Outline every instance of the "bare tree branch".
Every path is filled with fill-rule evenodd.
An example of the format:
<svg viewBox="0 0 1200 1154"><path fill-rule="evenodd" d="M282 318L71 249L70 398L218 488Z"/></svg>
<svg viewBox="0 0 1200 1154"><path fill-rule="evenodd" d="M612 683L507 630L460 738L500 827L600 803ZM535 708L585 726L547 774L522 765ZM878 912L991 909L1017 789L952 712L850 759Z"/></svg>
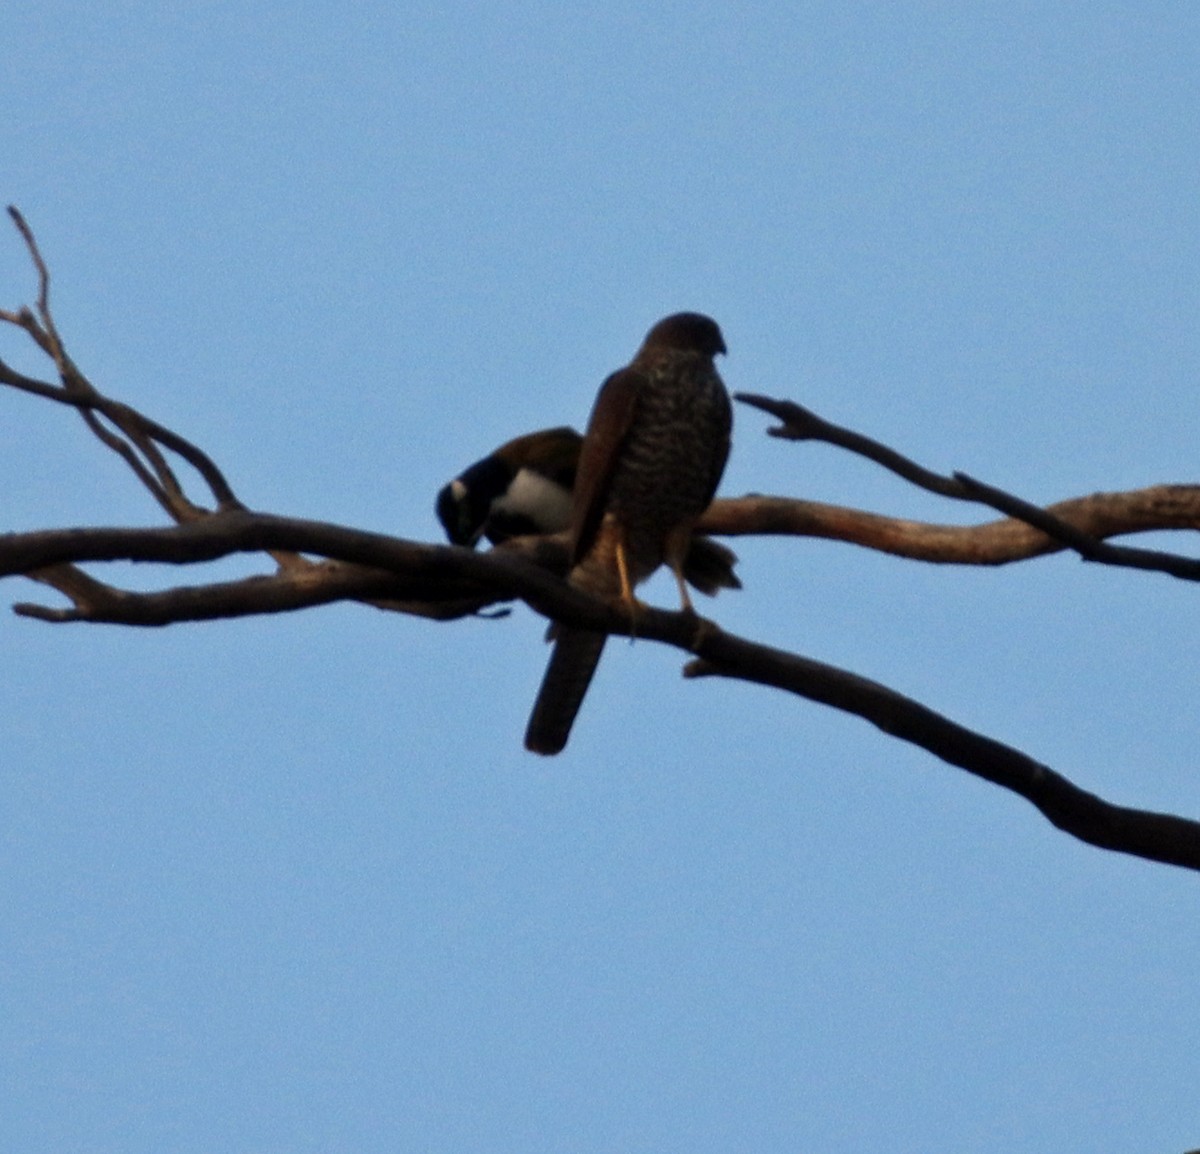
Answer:
<svg viewBox="0 0 1200 1154"><path fill-rule="evenodd" d="M739 392L736 399L778 417L784 424L768 430L769 435L790 440L820 440L848 449L879 464L921 488L952 499L984 504L1025 522L1058 543L1079 553L1085 560L1163 572L1182 579L1200 581L1200 561L1166 552L1107 545L1069 520L959 472L947 476L931 472L887 446L858 433L833 424L794 402Z"/></svg>
<svg viewBox="0 0 1200 1154"><path fill-rule="evenodd" d="M975 493L978 499L1035 527L1079 554L1084 560L1124 567L1163 572L1183 580L1200 581L1200 561L1167 552L1107 544L1059 517L993 486L987 485L960 471L953 475L967 490Z"/></svg>
<svg viewBox="0 0 1200 1154"><path fill-rule="evenodd" d="M0 535L0 577L24 575L58 590L73 602L67 610L23 603L14 607L20 615L55 622L80 621L157 626L187 621L291 611L344 600L389 603L380 607L441 619L464 616L517 594L495 584L493 569L482 582L471 568L485 556L457 547L424 544L334 525L239 511L177 526L158 528L77 528ZM270 574L148 592L121 590L82 574L75 565L88 562L139 561L183 566L275 550L319 554L328 560ZM447 564L446 555L462 554L460 562Z"/></svg>
<svg viewBox="0 0 1200 1154"><path fill-rule="evenodd" d="M499 602L521 599L538 613L582 628L629 635L634 624L620 607L591 599L562 580L568 558L565 540L556 537L518 538L488 552L416 542L327 523L251 512L242 505L211 458L185 438L97 391L69 359L50 313L48 271L26 222L10 208L39 276L37 310L0 311L0 319L22 329L56 365L60 386L26 377L0 362L0 384L76 408L101 440L122 457L175 523L161 528L70 528L0 535L0 577L25 576L65 595L68 607L19 603L17 614L48 622L97 622L144 626L282 612L345 600L443 620L478 612ZM885 686L828 665L735 637L697 616L640 607L636 635L694 653L685 674L734 678L770 686L863 718L890 735L921 747L944 761L1026 798L1057 827L1095 846L1200 871L1200 822L1111 805L1015 749L971 731ZM715 501L698 528L707 533L798 535L831 538L926 561L998 565L1070 547L1095 552L1107 536L1150 530L1200 528L1200 486L1166 485L1128 493L1093 494L1039 510L963 477L939 478L876 442L828 424L788 402L743 397L789 422L777 435L821 438L869 456L925 488L962 499L981 500L1013 513L1013 518L976 526L930 525L788 498L755 496ZM186 566L244 554L270 555L281 566L275 573L148 592L116 588L78 567L121 560ZM173 453L196 468L216 503L211 511L188 498L165 454Z"/></svg>
<svg viewBox="0 0 1200 1154"><path fill-rule="evenodd" d="M1008 519L970 526L924 523L816 502L778 496L752 495L715 500L697 527L705 533L722 536L759 535L794 535L843 541L890 554L933 563L998 566L1064 550L1063 542L1030 525L1027 520ZM1200 486L1175 484L1124 492L1092 494L1047 506L1056 519L1096 539L1155 530L1194 530L1200 528Z"/></svg>
<svg viewBox="0 0 1200 1154"><path fill-rule="evenodd" d="M144 625L289 610L337 601L396 597L427 601L468 597L472 588L489 588L493 599L519 597L538 612L576 626L630 635L635 625L619 607L592 600L524 558L499 549L483 555L458 547L432 546L326 524L239 513L197 524L157 530L72 530L0 537L0 560L4 573L36 556L39 561L70 555L82 560L156 560L179 564L268 547L323 553L353 566L318 567L309 575L284 575L136 595L60 578L43 565L38 576L82 601L83 608L57 612L39 607L22 609L45 620L85 620ZM835 667L738 638L693 615L641 607L636 624L637 637L666 643L698 655L686 670L689 676L718 675L771 686L864 718L888 734L923 748L943 760L1026 798L1059 828L1091 845L1200 871L1200 822L1117 806L1097 798L1027 755L959 725L887 687Z"/></svg>
<svg viewBox="0 0 1200 1154"><path fill-rule="evenodd" d="M206 511L189 500L158 445L180 456L198 472L208 486L219 509L242 507L220 470L202 450L173 431L150 420L131 407L103 396L77 367L66 352L49 307L49 272L25 217L13 206L8 206L9 213L26 244L38 274L39 283L37 317L30 309L0 310L0 319L21 328L54 361L62 387L24 377L0 361L0 383L75 407L98 438L126 461L137 477L169 515L181 522L205 515ZM99 416L107 418L124 437L103 426Z"/></svg>
<svg viewBox="0 0 1200 1154"><path fill-rule="evenodd" d="M831 423L797 403L749 393L736 393L734 399L775 416L782 424L768 430L768 435L781 439L800 441L815 440L839 446L873 461L921 488L943 496L965 500L974 500L952 479L927 470L891 448L854 431Z"/></svg>
<svg viewBox="0 0 1200 1154"><path fill-rule="evenodd" d="M703 637L694 648L700 658L684 671L689 676L719 675L769 685L864 718L889 735L921 747L946 762L1028 799L1054 826L1093 846L1200 871L1200 823L1179 817L1118 806L1100 799L1022 752L956 724L927 707L880 684L824 664L715 631ZM650 623L642 621L642 635L650 635Z"/></svg>

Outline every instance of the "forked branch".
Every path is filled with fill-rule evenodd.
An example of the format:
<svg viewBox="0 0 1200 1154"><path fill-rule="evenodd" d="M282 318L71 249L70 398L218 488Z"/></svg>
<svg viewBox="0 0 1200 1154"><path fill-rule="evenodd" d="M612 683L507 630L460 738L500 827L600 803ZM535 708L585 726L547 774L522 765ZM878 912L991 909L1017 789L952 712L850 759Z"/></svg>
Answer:
<svg viewBox="0 0 1200 1154"><path fill-rule="evenodd" d="M788 440L818 440L839 446L873 461L923 489L948 498L987 505L1036 530L1049 542L1075 551L1086 560L1114 565L1164 572L1181 579L1200 581L1200 560L1165 552L1110 545L1101 539L1115 532L1144 531L1152 526L1144 523L1129 524L1130 501L1152 494L1157 498L1174 498L1174 513L1178 514L1181 503L1190 506L1189 520L1153 526L1159 528L1200 528L1200 486L1164 486L1129 494L1103 494L1086 500L1107 505L1108 516L1125 514L1127 527L1117 528L1099 523L1100 532L1079 523L1080 502L1070 502L1044 509L959 471L947 476L932 472L880 442L827 421L795 402L740 392L736 399L777 417L782 424L768 430L769 435Z"/></svg>
<svg viewBox="0 0 1200 1154"><path fill-rule="evenodd" d="M22 375L0 360L0 383L76 408L95 435L122 458L167 513L179 523L205 515L207 510L189 499L162 450L175 453L195 469L205 481L219 510L242 507L227 481L210 457L184 437L148 418L131 407L102 395L70 359L57 329L49 304L50 275L32 231L18 209L10 205L7 210L25 243L38 275L37 309L0 310L0 319L22 329L54 363L61 384L57 386Z"/></svg>
<svg viewBox="0 0 1200 1154"><path fill-rule="evenodd" d="M55 364L59 385L23 376L0 360L0 384L73 407L105 445L119 453L175 523L161 528L82 528L0 535L0 577L23 575L55 589L69 600L67 608L19 603L17 613L50 622L86 621L146 626L289 611L345 600L442 619L457 617L519 598L541 614L582 628L629 634L632 624L621 609L586 597L561 579L566 563L565 543L557 538L520 538L488 553L416 542L336 525L250 512L237 498L220 470L203 451L179 434L99 392L70 360L50 312L48 270L24 218L9 209L38 273L37 308L0 311L0 319L24 331ZM786 421L776 435L823 439L864 454L926 489L998 507L1011 518L974 527L930 525L788 498L751 496L714 502L699 528L711 534L776 534L827 537L929 561L996 565L1070 547L1094 559L1111 560L1102 538L1153 529L1194 529L1200 526L1200 486L1179 485L1077 498L1042 511L958 474L948 478L929 473L889 448L827 423L788 402L743 397ZM641 609L637 634L695 655L685 671L690 676L724 676L774 687L866 719L885 732L1027 799L1059 828L1095 846L1200 871L1200 822L1115 806L1092 795L1023 753L964 728L888 688L840 669L726 634L693 615ZM237 554L269 555L283 564L274 573L228 581L211 581L152 592L118 589L78 567L114 561L143 561L184 567ZM214 507L189 499L167 457L170 453L193 465L208 487ZM1153 567L1194 579L1191 559L1157 554Z"/></svg>

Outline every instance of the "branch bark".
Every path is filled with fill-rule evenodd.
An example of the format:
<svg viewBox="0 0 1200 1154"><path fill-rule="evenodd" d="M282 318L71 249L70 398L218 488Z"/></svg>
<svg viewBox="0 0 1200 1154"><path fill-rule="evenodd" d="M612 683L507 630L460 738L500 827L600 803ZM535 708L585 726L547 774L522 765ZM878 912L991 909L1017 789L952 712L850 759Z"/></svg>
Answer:
<svg viewBox="0 0 1200 1154"><path fill-rule="evenodd" d="M699 531L718 536L765 535L803 536L835 540L906 558L940 564L1000 566L1066 550L1064 541L1015 516L976 525L936 524L896 518L860 510L780 496L750 495L716 500L698 524ZM1164 484L1137 490L1093 494L1069 499L1045 507L1057 521L1098 542L1109 537L1159 530L1200 530L1200 485Z"/></svg>

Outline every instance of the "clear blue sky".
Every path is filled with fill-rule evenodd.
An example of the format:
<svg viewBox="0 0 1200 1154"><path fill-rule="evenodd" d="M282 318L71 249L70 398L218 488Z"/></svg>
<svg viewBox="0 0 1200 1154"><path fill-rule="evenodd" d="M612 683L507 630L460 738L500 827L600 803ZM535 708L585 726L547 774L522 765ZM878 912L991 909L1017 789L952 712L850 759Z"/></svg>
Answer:
<svg viewBox="0 0 1200 1154"><path fill-rule="evenodd" d="M1200 880L1071 842L1021 802L845 717L760 688L679 679L680 656L647 643L611 645L566 754L550 763L523 753L520 736L547 654L531 612L446 627L343 606L288 617L137 632L0 618L0 1148L84 1154L375 1152L1181 1152L1200 1143ZM730 387L792 397L941 469L962 468L1038 501L1196 478L1200 408L1200 7L1184 4L469 4L47 3L5 13L0 197L22 206L53 265L59 326L95 382L206 446L251 506L434 540L433 495L445 479L503 439L541 425L583 422L598 384L664 312L699 308L723 325ZM827 542L740 541L744 590L705 606L726 627L879 679L1036 756L1115 801L1199 815L1200 592L1193 586L1053 558L994 572L919 566ZM0 394L3 527L158 523L154 505L69 413L26 397ZM931 521L977 519L831 449L769 441L763 416L742 408L723 492L778 491ZM29 302L35 285L19 240L0 229L0 304ZM46 371L11 332L0 355L27 371ZM672 605L671 582L655 579L646 597ZM45 595L14 580L5 602ZM123 569L131 583L178 579Z"/></svg>

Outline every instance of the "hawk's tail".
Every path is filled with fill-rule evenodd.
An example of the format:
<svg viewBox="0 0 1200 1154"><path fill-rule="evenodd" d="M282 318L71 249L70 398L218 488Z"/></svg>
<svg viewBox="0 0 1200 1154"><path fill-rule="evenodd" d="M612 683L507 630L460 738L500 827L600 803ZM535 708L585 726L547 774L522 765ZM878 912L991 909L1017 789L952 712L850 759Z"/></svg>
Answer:
<svg viewBox="0 0 1200 1154"><path fill-rule="evenodd" d="M573 724L601 656L606 640L606 634L558 626L554 648L526 730L525 745L528 750L545 755L557 754L565 747Z"/></svg>

